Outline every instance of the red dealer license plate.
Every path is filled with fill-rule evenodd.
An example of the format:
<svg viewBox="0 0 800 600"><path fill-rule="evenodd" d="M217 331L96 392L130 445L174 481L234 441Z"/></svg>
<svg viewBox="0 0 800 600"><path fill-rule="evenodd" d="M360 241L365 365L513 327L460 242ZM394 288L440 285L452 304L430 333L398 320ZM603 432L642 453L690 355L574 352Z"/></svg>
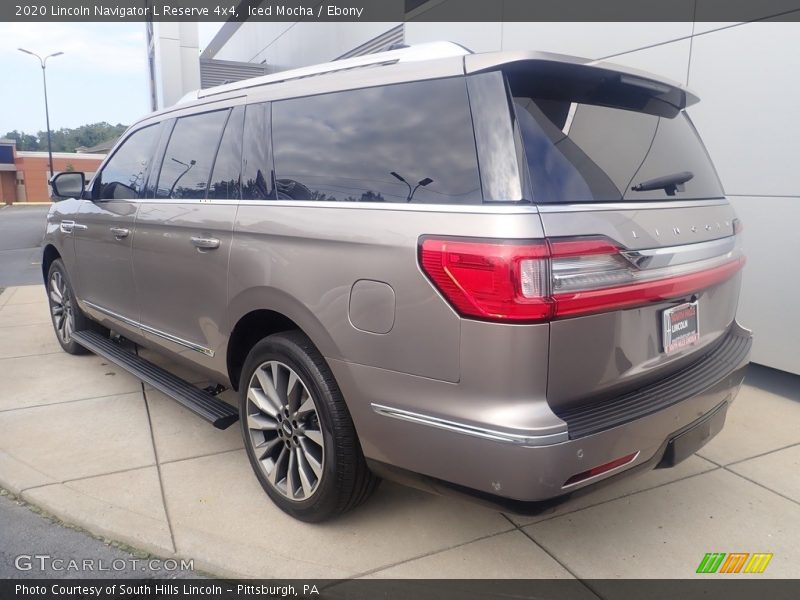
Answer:
<svg viewBox="0 0 800 600"><path fill-rule="evenodd" d="M670 353L695 343L699 340L699 321L698 302L691 302L682 304L663 311L663 346L665 353Z"/></svg>

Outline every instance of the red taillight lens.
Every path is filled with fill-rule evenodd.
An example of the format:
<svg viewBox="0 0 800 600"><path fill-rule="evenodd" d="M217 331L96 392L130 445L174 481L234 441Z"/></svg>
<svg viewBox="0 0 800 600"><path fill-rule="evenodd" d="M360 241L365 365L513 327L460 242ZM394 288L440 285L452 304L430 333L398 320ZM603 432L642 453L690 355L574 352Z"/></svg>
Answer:
<svg viewBox="0 0 800 600"><path fill-rule="evenodd" d="M420 260L422 268L441 292L461 314L484 319L520 322L543 320L551 316L552 303L548 296L547 256L548 252L546 243L528 244L510 244L439 239L424 239L421 246Z"/></svg>
<svg viewBox="0 0 800 600"><path fill-rule="evenodd" d="M558 238L535 243L508 243L460 239L424 238L421 245L420 260L422 269L460 314L483 319L512 322L536 322L633 307L686 295L715 285L731 277L743 267L744 259L738 251L703 261L664 268L640 269L623 256L619 246L604 237Z"/></svg>

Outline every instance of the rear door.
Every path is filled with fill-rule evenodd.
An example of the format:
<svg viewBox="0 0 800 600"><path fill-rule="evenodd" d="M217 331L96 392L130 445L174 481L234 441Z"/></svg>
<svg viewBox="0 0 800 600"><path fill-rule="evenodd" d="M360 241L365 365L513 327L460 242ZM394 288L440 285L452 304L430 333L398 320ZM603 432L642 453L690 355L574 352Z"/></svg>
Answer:
<svg viewBox="0 0 800 600"><path fill-rule="evenodd" d="M144 333L153 344L212 371L224 368L224 341L227 334L226 310L227 302L227 269L231 238L240 192L241 145L244 107L239 106L180 117L176 120L165 149L159 172L154 174L148 186L150 198L143 201L137 219L137 230L133 250L133 265Z"/></svg>
<svg viewBox="0 0 800 600"><path fill-rule="evenodd" d="M655 100L676 90L668 85L625 76L579 77L576 84L561 73L548 85L546 72L531 80L519 72L508 80L533 194L551 250L551 284L557 318L551 323L548 401L556 410L624 392L670 374L707 352L729 329L735 317L743 261L734 234L736 222L709 157L686 112Z"/></svg>

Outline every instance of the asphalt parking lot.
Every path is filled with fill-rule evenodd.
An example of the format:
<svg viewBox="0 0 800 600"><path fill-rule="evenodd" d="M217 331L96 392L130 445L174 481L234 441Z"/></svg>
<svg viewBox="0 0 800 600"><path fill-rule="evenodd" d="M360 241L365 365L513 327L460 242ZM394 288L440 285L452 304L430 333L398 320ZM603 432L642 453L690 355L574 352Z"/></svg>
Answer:
<svg viewBox="0 0 800 600"><path fill-rule="evenodd" d="M336 521L317 526L296 522L273 507L257 484L244 453L238 427L219 432L172 401L97 356L70 356L61 351L52 332L42 285L6 289L0 297L0 485L65 521L159 556L195 558L195 567L221 576L335 578L355 577L608 578L692 578L705 552L772 552L774 557L761 577L800 577L800 426L800 378L752 365L743 390L729 412L725 430L697 454L675 468L650 472L569 502L545 514L523 518L385 483L366 505ZM150 355L155 361L200 384L199 376Z"/></svg>
<svg viewBox="0 0 800 600"><path fill-rule="evenodd" d="M41 259L40 245L45 231L46 217L49 205L11 205L13 206L0 205L0 288L20 285L37 284L42 280L40 263Z"/></svg>

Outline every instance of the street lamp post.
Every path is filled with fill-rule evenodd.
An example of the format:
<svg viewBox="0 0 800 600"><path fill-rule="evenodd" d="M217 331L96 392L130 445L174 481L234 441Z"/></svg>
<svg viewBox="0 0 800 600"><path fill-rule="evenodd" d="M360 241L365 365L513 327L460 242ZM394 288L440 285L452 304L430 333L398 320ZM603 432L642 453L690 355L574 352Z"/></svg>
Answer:
<svg viewBox="0 0 800 600"><path fill-rule="evenodd" d="M39 55L35 53L22 48L18 48L19 51L36 57L39 61L41 66L43 79L46 120L48 146L49 166L49 173L48 184L50 179L53 175L53 159L52 152L51 133L49 119L49 111L47 95L46 72L46 63L48 58L58 56L63 54L63 52L58 52L48 55L43 58Z"/></svg>
<svg viewBox="0 0 800 600"><path fill-rule="evenodd" d="M432 178L426 177L418 182L413 188L407 180L395 171L390 172L390 174L397 179L407 185L409 192L407 198L407 202L411 202L416 191L420 186L424 187L428 185L434 181Z"/></svg>

